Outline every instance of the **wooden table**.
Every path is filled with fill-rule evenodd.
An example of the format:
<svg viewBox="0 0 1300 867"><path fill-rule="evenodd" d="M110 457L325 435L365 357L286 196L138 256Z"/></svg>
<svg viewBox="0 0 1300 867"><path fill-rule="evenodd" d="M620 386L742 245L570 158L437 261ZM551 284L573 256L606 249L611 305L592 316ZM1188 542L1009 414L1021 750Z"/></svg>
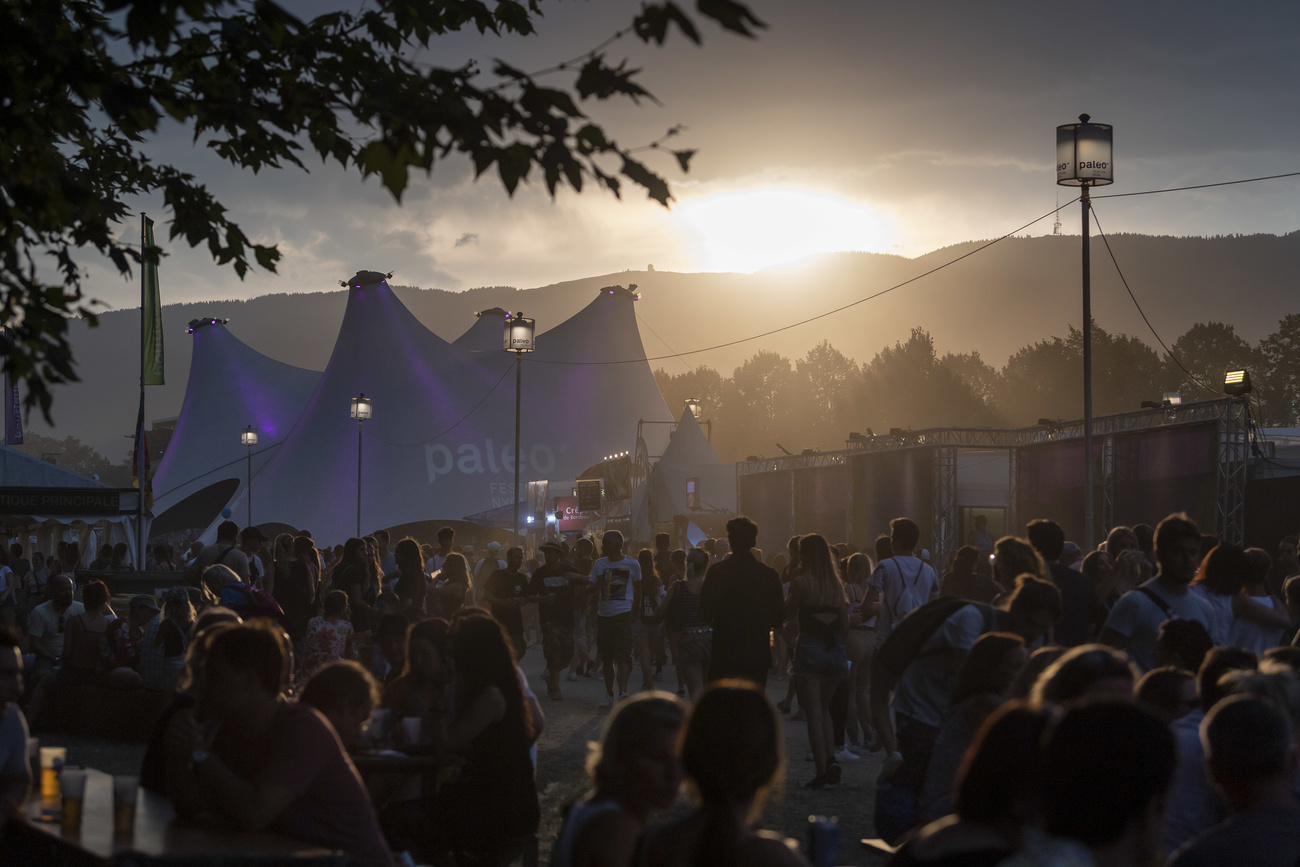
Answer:
<svg viewBox="0 0 1300 867"><path fill-rule="evenodd" d="M167 797L141 789L138 794L134 830L128 839L114 839L113 829L112 776L88 768L81 833L64 836L59 823L40 821L40 798L37 792L26 804L22 815L11 820L4 834L5 863L80 865L111 865L127 867L138 865L205 865L291 864L295 867L347 867L347 856L269 832L244 832L199 821L177 818Z"/></svg>

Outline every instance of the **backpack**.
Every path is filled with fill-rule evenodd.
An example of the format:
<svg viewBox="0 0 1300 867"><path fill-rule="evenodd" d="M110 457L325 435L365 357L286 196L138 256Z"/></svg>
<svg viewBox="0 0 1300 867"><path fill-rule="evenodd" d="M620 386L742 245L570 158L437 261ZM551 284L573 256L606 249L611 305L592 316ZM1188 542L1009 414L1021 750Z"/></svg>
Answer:
<svg viewBox="0 0 1300 867"><path fill-rule="evenodd" d="M905 670L920 654L923 647L935 633L957 611L969 605L973 605L980 609L984 619L983 633L991 631L995 628L997 609L985 604L954 597L940 597L914 609L895 625L883 644L876 650L873 660L887 676L887 683L877 685L887 691L901 679Z"/></svg>

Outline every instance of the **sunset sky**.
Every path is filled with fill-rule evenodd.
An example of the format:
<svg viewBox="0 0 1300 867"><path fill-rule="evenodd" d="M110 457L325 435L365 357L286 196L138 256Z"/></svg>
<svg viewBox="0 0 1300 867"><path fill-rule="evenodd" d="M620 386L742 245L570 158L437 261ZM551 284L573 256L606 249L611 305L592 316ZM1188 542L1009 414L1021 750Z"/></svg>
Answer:
<svg viewBox="0 0 1300 867"><path fill-rule="evenodd" d="M651 163L672 182L676 201L668 211L629 188L621 202L596 189L550 199L539 180L508 198L494 176L474 182L468 164L453 159L413 182L400 207L380 187L334 167L241 175L192 147L185 132L160 141L153 152L201 174L252 237L277 242L284 256L278 275L257 274L244 281L179 242L170 246L161 277L164 302L331 289L360 267L393 270L395 283L451 289L490 285L527 287L628 269L750 271L826 250L862 250L912 256L958 242L1005 234L1074 196L1053 183L1054 128L1084 112L1115 127L1115 185L1100 193L1121 193L1300 171L1300 7L1292 3L972 3L754 0L750 5L770 26L757 40L745 40L706 26L702 48L675 37L663 50L626 38L608 50L612 59L626 56L663 105L588 104L583 107L624 145L646 144L677 123L688 128L673 145L699 149L689 175L681 175L666 154ZM1107 232L1195 235L1293 231L1300 227L1300 178L1185 193L1097 201L1097 214ZM640 4L621 0L548 1L537 37L500 40L464 34L447 40L431 63L500 57L523 69L540 69L581 54L630 22ZM96 265L88 292L115 307L138 306L138 285ZM1078 207L1062 212L1063 232L1078 234ZM165 220L159 200L136 205ZM1026 234L1051 233L1050 216Z"/></svg>

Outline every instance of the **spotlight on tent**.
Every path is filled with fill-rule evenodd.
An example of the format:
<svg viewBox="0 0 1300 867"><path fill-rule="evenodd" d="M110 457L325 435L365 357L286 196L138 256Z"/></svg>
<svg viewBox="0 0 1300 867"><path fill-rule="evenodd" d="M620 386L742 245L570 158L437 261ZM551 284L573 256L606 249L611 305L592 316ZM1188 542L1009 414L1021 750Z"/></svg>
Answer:
<svg viewBox="0 0 1300 867"><path fill-rule="evenodd" d="M1225 379L1224 390L1228 395L1235 396L1241 396L1252 392L1252 385L1250 376L1247 370L1235 370L1227 372Z"/></svg>
<svg viewBox="0 0 1300 867"><path fill-rule="evenodd" d="M860 432L853 431L848 434L848 442L853 443L862 443L867 441L867 437Z"/></svg>
<svg viewBox="0 0 1300 867"><path fill-rule="evenodd" d="M1177 406L1182 404L1181 394L1177 391L1169 391L1162 394L1162 404L1166 406Z"/></svg>
<svg viewBox="0 0 1300 867"><path fill-rule="evenodd" d="M890 428L889 436L897 439L901 439L906 436L907 432L905 429L894 427Z"/></svg>
<svg viewBox="0 0 1300 867"><path fill-rule="evenodd" d="M495 307L476 312L474 315L478 318L485 316L499 317L505 319L510 318L510 314L504 309L500 307Z"/></svg>
<svg viewBox="0 0 1300 867"><path fill-rule="evenodd" d="M810 456L814 456L819 453L814 449L810 448L806 448L802 450L801 455L806 457Z"/></svg>

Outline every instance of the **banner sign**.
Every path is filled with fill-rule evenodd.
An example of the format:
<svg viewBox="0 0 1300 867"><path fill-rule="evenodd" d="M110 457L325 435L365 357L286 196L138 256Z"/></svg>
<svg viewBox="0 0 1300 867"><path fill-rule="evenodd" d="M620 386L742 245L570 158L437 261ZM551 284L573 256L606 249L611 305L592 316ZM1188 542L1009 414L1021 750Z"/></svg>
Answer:
<svg viewBox="0 0 1300 867"><path fill-rule="evenodd" d="M163 330L162 307L160 296L158 270L158 252L154 247L153 221L142 215L143 225L142 314L142 384L147 385L164 385Z"/></svg>
<svg viewBox="0 0 1300 867"><path fill-rule="evenodd" d="M0 514L45 516L110 515L120 514L120 493L117 489L90 488L0 487Z"/></svg>
<svg viewBox="0 0 1300 867"><path fill-rule="evenodd" d="M555 509L558 532L582 532L591 521L596 520L599 516L598 511L584 511L579 508L579 499L575 497L555 497Z"/></svg>

